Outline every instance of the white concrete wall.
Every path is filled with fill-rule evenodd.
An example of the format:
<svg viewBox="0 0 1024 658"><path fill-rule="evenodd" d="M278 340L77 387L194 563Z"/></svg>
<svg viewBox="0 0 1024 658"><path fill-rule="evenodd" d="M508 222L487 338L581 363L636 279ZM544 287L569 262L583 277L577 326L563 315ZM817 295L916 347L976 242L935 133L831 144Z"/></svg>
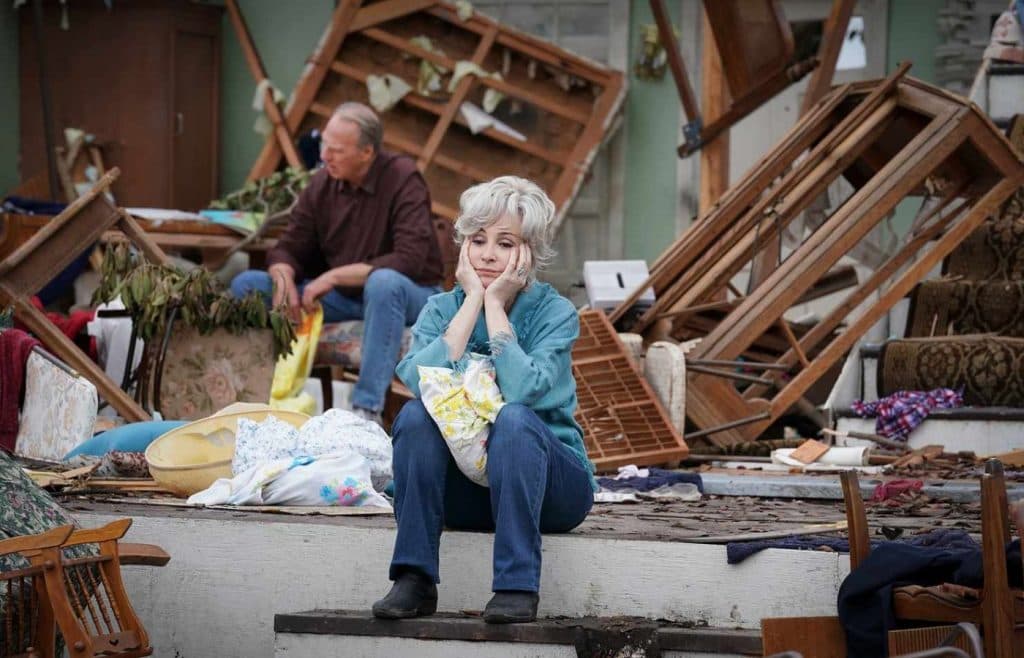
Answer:
<svg viewBox="0 0 1024 658"><path fill-rule="evenodd" d="M263 522L231 520L226 513L223 520L138 516L126 540L159 544L173 557L164 568L129 567L125 569L128 591L152 638L157 657L178 658L230 657L268 658L274 654L273 614L318 609L366 609L390 587L386 577L394 536L393 529L287 522L276 518ZM678 621L702 622L711 627L757 629L762 617L834 614L838 587L848 571L848 558L834 553L767 550L736 566L727 566L724 546L597 538L572 535L545 537L540 616L634 615ZM442 538L440 610L482 609L490 595L492 535L480 533L451 532ZM85 527L101 525L119 517L82 511L76 516Z"/></svg>
<svg viewBox="0 0 1024 658"><path fill-rule="evenodd" d="M419 658L556 658L576 658L577 654L573 645L561 645L520 643L416 640L407 638L311 635L303 634L282 634L277 637L275 648L275 658L302 658L315 656L319 658L391 658L395 656L415 656ZM662 651L663 658L743 658L738 654L715 654L669 651Z"/></svg>

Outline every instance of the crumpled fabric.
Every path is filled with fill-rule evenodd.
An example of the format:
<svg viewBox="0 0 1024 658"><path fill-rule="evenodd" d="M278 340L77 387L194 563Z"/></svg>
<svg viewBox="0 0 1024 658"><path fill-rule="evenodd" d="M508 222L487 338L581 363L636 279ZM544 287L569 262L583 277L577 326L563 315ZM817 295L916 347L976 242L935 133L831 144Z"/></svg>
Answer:
<svg viewBox="0 0 1024 658"><path fill-rule="evenodd" d="M474 10L473 6L469 0L455 0L456 13L460 20L465 21L469 20L473 16Z"/></svg>
<svg viewBox="0 0 1024 658"><path fill-rule="evenodd" d="M877 401L873 402L854 401L851 406L853 410L858 416L866 418L877 417L875 433L886 438L905 440L912 430L921 424L933 409L955 408L964 405L962 392L946 388L939 388L931 391L899 391Z"/></svg>
<svg viewBox="0 0 1024 658"><path fill-rule="evenodd" d="M270 135L273 130L273 126L264 111L264 98L268 87L272 94L273 102L279 105L285 101L285 97L282 91L278 88L267 78L264 78L257 84L252 101L252 109L260 113L253 125L253 130L258 133L265 136Z"/></svg>
<svg viewBox="0 0 1024 658"><path fill-rule="evenodd" d="M352 507L371 506L391 508L386 499L375 491L371 483L369 461L352 450L342 450L335 453L318 457L304 456L289 457L257 465L231 479L220 478L207 489L192 495L188 500L188 504L209 505L227 504L234 505L346 506Z"/></svg>
<svg viewBox="0 0 1024 658"><path fill-rule="evenodd" d="M847 655L851 658L875 658L886 655L886 640L889 630L897 627L892 597L894 587L912 584L927 587L948 583L978 588L983 584L982 549L963 531L945 530L951 536L947 542L915 545L896 542L887 542L874 549L847 577L840 586L837 602L838 616L846 634ZM1022 582L1021 548L1019 539L1015 539L1006 546L1007 574L1011 587L1020 587Z"/></svg>
<svg viewBox="0 0 1024 658"><path fill-rule="evenodd" d="M468 75L473 75L483 78L492 78L496 80L503 80L503 76L499 72L490 73L475 63L467 60L461 60L456 63L454 71L448 86L448 92L454 92L461 79ZM492 88L486 88L482 105L485 112L489 114L493 112L504 98L504 94Z"/></svg>
<svg viewBox="0 0 1024 658"><path fill-rule="evenodd" d="M597 482L602 489L610 491L631 491L648 492L664 486L680 483L693 483L702 494L704 490L701 476L697 473L674 471L660 468L638 469L634 466L628 466L619 468L620 474L616 478L603 477L597 478Z"/></svg>
<svg viewBox="0 0 1024 658"><path fill-rule="evenodd" d="M406 95L411 91L412 87L399 76L389 73L381 76L371 74L367 76L366 84L368 91L370 105L376 110L381 113L389 111Z"/></svg>
<svg viewBox="0 0 1024 658"><path fill-rule="evenodd" d="M363 419L348 410L332 409L307 421L298 430L270 414L261 423L243 418L238 421L232 470L235 476L251 471L257 466L297 457L316 457L350 451L366 459L370 472L370 480L377 491L383 490L392 475L392 450L390 438L377 423Z"/></svg>
<svg viewBox="0 0 1024 658"><path fill-rule="evenodd" d="M450 71L445 67L425 59L421 59L417 79L416 90L418 94L428 96L436 92L441 91L443 87L441 77ZM425 50L446 57L444 51L434 45L430 38L424 35L420 35L410 39L410 43Z"/></svg>
<svg viewBox="0 0 1024 658"><path fill-rule="evenodd" d="M910 492L916 492L921 490L924 484L922 480L914 480L902 479L879 483L875 488L870 500L873 502L880 502L895 498L903 494Z"/></svg>
<svg viewBox="0 0 1024 658"><path fill-rule="evenodd" d="M488 486L486 471L487 452L486 447L491 425L504 405L504 400L496 383L494 365L488 357L472 353L463 373L449 368L419 366L419 386L423 404L437 425L449 448L456 464L462 473L473 482L481 486Z"/></svg>
<svg viewBox="0 0 1024 658"><path fill-rule="evenodd" d="M820 550L825 549L846 554L850 551L849 538L827 535L796 535L779 538L738 542L729 542L726 546L728 564L736 564L767 548L797 550ZM887 544L899 544L922 548L954 550L973 549L977 547L976 542L963 530L935 529L923 534L891 541L875 539L870 540L871 549Z"/></svg>

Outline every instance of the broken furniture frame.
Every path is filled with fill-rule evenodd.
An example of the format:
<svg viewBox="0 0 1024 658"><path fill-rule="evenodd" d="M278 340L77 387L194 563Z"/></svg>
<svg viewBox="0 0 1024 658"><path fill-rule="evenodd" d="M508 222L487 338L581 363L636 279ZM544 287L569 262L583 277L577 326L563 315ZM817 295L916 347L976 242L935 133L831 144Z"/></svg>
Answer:
<svg viewBox="0 0 1024 658"><path fill-rule="evenodd" d="M687 120L683 128L684 142L678 148L679 157L686 157L702 147L794 82L800 79L818 64L817 56L801 62L794 62L795 46L792 34L783 14L779 0L705 0L703 6L717 45L732 101L722 114L714 117L705 125L679 49L672 24L662 0L649 0L651 8ZM848 0L834 0L838 3L853 4Z"/></svg>
<svg viewBox="0 0 1024 658"><path fill-rule="evenodd" d="M53 353L92 382L102 396L129 422L147 420L150 416L136 403L42 313L31 304L30 299L85 250L89 248L110 231L117 230L133 243L153 262L164 264L169 262L167 257L151 240L130 215L110 203L105 193L121 172L114 167L88 192L79 198L0 263L0 306L10 305L14 307L16 317Z"/></svg>
<svg viewBox="0 0 1024 658"><path fill-rule="evenodd" d="M450 219L456 218L459 194L471 185L510 173L533 179L547 191L557 207L556 222L561 222L624 98L625 86L623 75L514 30L477 13L463 21L449 3L425 0L388 0L362 7L360 0L340 0L321 41L299 79L286 111L287 130L294 135L322 126L342 100L368 102L367 75L398 75L414 88L383 115L385 147L414 157L430 188L433 214ZM465 75L452 91L425 97L414 90L421 60L454 71L457 62L469 61L490 72L502 72L502 78ZM482 96L488 89L508 96L492 115L526 137L525 142L492 126L472 135L460 111L464 101L482 105ZM267 176L279 167L282 153L276 139L268 140L249 174L250 180ZM425 49L411 41L420 34L432 38L445 54Z"/></svg>
<svg viewBox="0 0 1024 658"><path fill-rule="evenodd" d="M1014 626L1024 628L1024 591L1009 588L1005 547L1011 539L1003 464L994 458L986 462L981 480L982 558L985 587L981 591L957 585L927 587L911 585L893 589L893 610L897 619L943 623L968 622L982 627L985 655L994 658L1014 658L1014 649L1024 637L1024 630L1018 633ZM857 472L845 471L840 475L849 529L851 570L856 569L871 551L870 535ZM1018 532L1024 535L1024 530L1018 528Z"/></svg>
<svg viewBox="0 0 1024 658"><path fill-rule="evenodd" d="M767 372L774 385L755 383L741 392L729 381L704 373L690 373L687 388L687 416L700 430L686 438L706 437L721 447L753 439L803 398L805 392L850 350L862 335L1024 182L1024 161L982 113L959 97L905 76L906 64L886 80L840 86L818 104L712 210L700 218L652 265L650 277L636 288L639 292L653 285L657 299L627 330L648 332L657 320L673 321L672 336L679 339L693 338L695 331L705 337L690 353L696 359L736 360L742 356L788 367L789 373ZM794 329L784 316L800 299L907 196L935 196L940 202L922 205L924 216L897 251L826 316L812 325ZM736 292L731 280L749 266L751 260L841 175L856 189L778 265L768 278L745 296ZM634 293L611 314L612 321L622 320L640 292ZM709 305L715 305L720 315L706 319ZM688 311L685 322L672 318Z"/></svg>

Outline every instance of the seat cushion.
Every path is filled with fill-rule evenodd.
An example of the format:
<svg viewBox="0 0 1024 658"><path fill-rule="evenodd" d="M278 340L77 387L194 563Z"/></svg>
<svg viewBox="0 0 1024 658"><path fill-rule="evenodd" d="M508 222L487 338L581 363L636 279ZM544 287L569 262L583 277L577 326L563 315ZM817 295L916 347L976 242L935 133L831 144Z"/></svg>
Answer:
<svg viewBox="0 0 1024 658"><path fill-rule="evenodd" d="M352 369L358 369L361 363L364 322L359 320L334 323L323 324L315 361L316 365L335 365ZM405 355L411 344L412 338L411 327L406 327L403 332L399 358Z"/></svg>

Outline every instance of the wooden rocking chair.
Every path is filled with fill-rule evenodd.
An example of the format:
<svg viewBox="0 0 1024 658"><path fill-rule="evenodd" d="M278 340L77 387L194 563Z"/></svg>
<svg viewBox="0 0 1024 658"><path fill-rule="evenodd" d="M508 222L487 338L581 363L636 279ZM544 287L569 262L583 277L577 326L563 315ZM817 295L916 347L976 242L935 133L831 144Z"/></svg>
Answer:
<svg viewBox="0 0 1024 658"><path fill-rule="evenodd" d="M49 623L50 639L46 645L50 653L24 654L44 658L52 656L52 629L54 620L67 644L71 658L135 658L151 655L153 651L147 634L130 603L121 577L120 566L122 562L118 542L131 526L132 519L120 519L100 528L70 532L70 525L57 530L66 531L61 542L48 541L30 548L22 546L16 550L29 560L34 572L41 572L45 587L37 588L41 595L45 593L37 608L41 618ZM166 564L166 553L157 547L132 544L134 556L124 559L125 564ZM83 545L94 545L98 548L93 555L85 557L65 555L65 549ZM26 541L30 538L10 541Z"/></svg>
<svg viewBox="0 0 1024 658"><path fill-rule="evenodd" d="M15 658L54 658L56 625L45 582L43 566L33 564L28 567L0 573L0 638L0 656ZM73 532L73 526L62 526L44 533L0 541L0 556L29 553L59 547Z"/></svg>
<svg viewBox="0 0 1024 658"><path fill-rule="evenodd" d="M1004 547L1010 538L1007 498L1002 463L993 459L985 463L985 472L981 479L983 569L985 588L981 590L950 584L928 587L911 585L895 588L893 592L893 609L897 619L952 624L967 622L980 626L983 632L985 655L989 658L1024 658L1024 641L1015 642L1015 633L1024 636L1024 592L1009 588ZM866 514L856 472L849 471L841 474L850 543L851 570L856 568L871 551Z"/></svg>

